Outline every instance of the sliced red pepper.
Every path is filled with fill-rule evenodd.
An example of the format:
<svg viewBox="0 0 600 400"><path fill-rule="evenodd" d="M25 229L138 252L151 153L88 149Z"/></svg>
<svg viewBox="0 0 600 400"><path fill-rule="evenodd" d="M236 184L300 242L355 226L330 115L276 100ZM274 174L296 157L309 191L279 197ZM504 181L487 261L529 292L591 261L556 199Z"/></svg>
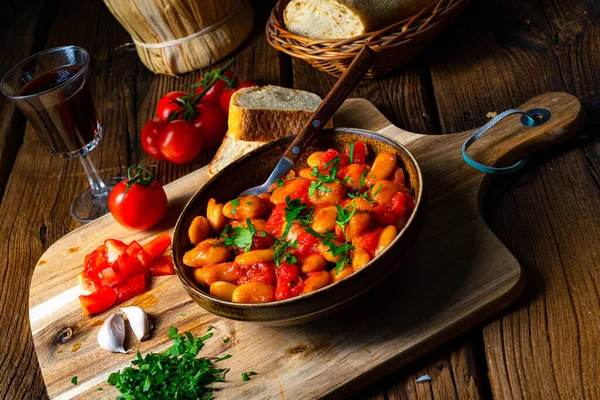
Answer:
<svg viewBox="0 0 600 400"><path fill-rule="evenodd" d="M163 232L151 241L144 245L145 251L153 257L160 256L171 244L171 237L169 232Z"/></svg>
<svg viewBox="0 0 600 400"><path fill-rule="evenodd" d="M85 273L82 271L77 275L79 283L79 286L84 290L88 292L94 292L101 288L102 288L102 286L99 279L90 279L85 277Z"/></svg>
<svg viewBox="0 0 600 400"><path fill-rule="evenodd" d="M149 269L153 262L153 256L146 251L138 242L134 240L128 245L126 251L125 249L125 254L132 259L137 259L144 267Z"/></svg>
<svg viewBox="0 0 600 400"><path fill-rule="evenodd" d="M107 310L114 305L117 299L117 294L114 288L101 288L91 294L84 296L78 296L84 313L88 315L100 313Z"/></svg>
<svg viewBox="0 0 600 400"><path fill-rule="evenodd" d="M124 302L132 298L145 292L146 290L146 278L145 274L139 274L129 278L125 281L115 287L117 295L119 302Z"/></svg>
<svg viewBox="0 0 600 400"><path fill-rule="evenodd" d="M152 276L157 276L172 275L175 273L173 264L171 256L159 256L154 258L154 263L150 269Z"/></svg>
<svg viewBox="0 0 600 400"><path fill-rule="evenodd" d="M346 146L345 153L349 158L350 164L364 164L366 160L366 148L365 143L359 141L353 143L352 157L350 157L350 145Z"/></svg>
<svg viewBox="0 0 600 400"><path fill-rule="evenodd" d="M127 254L122 254L118 261L119 268L124 277L128 278L138 274L143 273L148 274L149 270L148 268L144 267L138 259L131 256Z"/></svg>

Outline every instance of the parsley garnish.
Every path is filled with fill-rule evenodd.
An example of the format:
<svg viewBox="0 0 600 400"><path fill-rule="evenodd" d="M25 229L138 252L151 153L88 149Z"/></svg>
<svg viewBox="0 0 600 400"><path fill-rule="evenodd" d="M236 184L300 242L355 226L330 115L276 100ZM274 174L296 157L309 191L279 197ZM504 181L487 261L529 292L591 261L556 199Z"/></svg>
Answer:
<svg viewBox="0 0 600 400"><path fill-rule="evenodd" d="M282 179L277 179L277 181L276 182L278 187L284 186L285 185L285 181Z"/></svg>
<svg viewBox="0 0 600 400"><path fill-rule="evenodd" d="M253 236L256 234L256 231L252 223L250 218L247 218L246 220L247 226Z"/></svg>
<svg viewBox="0 0 600 400"><path fill-rule="evenodd" d="M353 163L354 146L354 142L351 142L349 146L349 162L352 163Z"/></svg>
<svg viewBox="0 0 600 400"><path fill-rule="evenodd" d="M232 207L232 209L231 214L234 215L236 214L236 207L238 207L240 203L239 199L235 199L231 201Z"/></svg>
<svg viewBox="0 0 600 400"><path fill-rule="evenodd" d="M361 175L360 179L361 187L362 187L366 186L365 179L365 177L368 172L368 170L365 170Z"/></svg>
<svg viewBox="0 0 600 400"><path fill-rule="evenodd" d="M286 221L286 225L283 233L281 238L285 238L289 232L294 221L307 207L306 205L302 203L300 199L295 199L291 200L289 196L286 198L285 217Z"/></svg>
<svg viewBox="0 0 600 400"><path fill-rule="evenodd" d="M219 362L230 358L233 356L229 354L226 354L226 355L222 357L215 360L215 362Z"/></svg>
<svg viewBox="0 0 600 400"><path fill-rule="evenodd" d="M248 381L252 378L250 378L251 375L255 375L258 374L252 371L247 371L249 372L244 372L241 374L242 378L242 381Z"/></svg>
<svg viewBox="0 0 600 400"><path fill-rule="evenodd" d="M270 235L275 242L271 249L275 249L274 260L277 267L279 267L283 261L290 264L296 264L297 259L291 252L298 247L298 242L295 240L287 240L281 239Z"/></svg>
<svg viewBox="0 0 600 400"><path fill-rule="evenodd" d="M73 376L71 380L71 383L74 385L76 385L78 380L78 376Z"/></svg>
<svg viewBox="0 0 600 400"><path fill-rule="evenodd" d="M346 226L354 215L356 211L356 204L354 200L350 205L343 209L339 204L336 205L337 209L336 224L340 226L344 232ZM351 212L349 209L352 207Z"/></svg>
<svg viewBox="0 0 600 400"><path fill-rule="evenodd" d="M252 243L252 239L253 235L252 231L255 228L243 228L241 225L233 229L231 225L227 225L221 233L220 237L224 245L229 246L234 246L243 249L245 253L250 250Z"/></svg>
<svg viewBox="0 0 600 400"><path fill-rule="evenodd" d="M382 189L382 185L380 182L378 189L374 192L372 197L376 196L381 190Z"/></svg>
<svg viewBox="0 0 600 400"><path fill-rule="evenodd" d="M176 328L171 327L169 331L169 337L174 339L172 346L162 353L150 353L143 357L137 351L137 358L131 362L131 366L111 374L107 380L109 384L116 387L122 394L118 399L149 399L153 398L166 399L204 399L211 398L213 390L210 386L212 383L224 381L228 369L215 368L208 358L198 358L197 355L204 345L203 341L212 336L212 332L200 338L195 338L189 331L179 335ZM224 356L216 361L223 360L230 357Z"/></svg>
<svg viewBox="0 0 600 400"><path fill-rule="evenodd" d="M230 340L230 338L227 338L223 340L224 345L225 344L229 342Z"/></svg>
<svg viewBox="0 0 600 400"><path fill-rule="evenodd" d="M100 387L99 387L95 390L97 391L101 391L104 389Z"/></svg>
<svg viewBox="0 0 600 400"><path fill-rule="evenodd" d="M212 325L209 325L206 330L208 332L216 328ZM174 330L175 334L177 333L176 328L171 327L170 329L176 329ZM169 337L172 338L171 335L171 330L170 330Z"/></svg>

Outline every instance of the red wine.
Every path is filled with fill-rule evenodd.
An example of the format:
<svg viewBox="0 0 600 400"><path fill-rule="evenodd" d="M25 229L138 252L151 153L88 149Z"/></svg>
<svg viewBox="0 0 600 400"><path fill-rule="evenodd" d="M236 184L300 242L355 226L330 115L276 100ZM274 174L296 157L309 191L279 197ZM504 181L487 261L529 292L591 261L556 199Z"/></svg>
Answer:
<svg viewBox="0 0 600 400"><path fill-rule="evenodd" d="M82 69L73 65L50 70L26 83L19 93L20 96L33 96L25 99L25 104L21 108L38 133L40 137L51 149L53 155L67 158L84 155L93 148L99 139L101 131L91 91L84 76L76 76ZM80 150L80 154L71 154Z"/></svg>

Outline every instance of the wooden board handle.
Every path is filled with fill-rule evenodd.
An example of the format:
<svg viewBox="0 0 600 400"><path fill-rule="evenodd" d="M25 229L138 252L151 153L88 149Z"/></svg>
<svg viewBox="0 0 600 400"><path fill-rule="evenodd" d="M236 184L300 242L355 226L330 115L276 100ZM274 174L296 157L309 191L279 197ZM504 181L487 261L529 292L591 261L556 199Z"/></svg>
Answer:
<svg viewBox="0 0 600 400"><path fill-rule="evenodd" d="M364 46L345 72L336 83L317 109L310 120L304 127L284 153L283 156L293 163L309 144L313 136L322 130L325 125L333 116L348 96L364 76L372 65L376 57L376 52L367 46Z"/></svg>
<svg viewBox="0 0 600 400"><path fill-rule="evenodd" d="M554 144L562 142L574 136L582 129L584 121L584 111L580 101L571 94L559 92L552 92L536 96L518 107L519 110L527 112L533 109L545 109L551 113L550 119L542 125L531 127L526 126L521 123L521 115L509 116L495 125L484 135L470 146L467 153L472 159L482 164L497 167L505 167L513 164L537 151Z"/></svg>

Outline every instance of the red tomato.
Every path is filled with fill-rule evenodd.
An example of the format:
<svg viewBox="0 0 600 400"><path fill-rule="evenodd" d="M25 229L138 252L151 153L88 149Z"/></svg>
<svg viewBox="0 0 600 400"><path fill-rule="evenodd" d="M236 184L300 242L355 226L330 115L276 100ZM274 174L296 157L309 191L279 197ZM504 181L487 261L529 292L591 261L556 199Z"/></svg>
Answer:
<svg viewBox="0 0 600 400"><path fill-rule="evenodd" d="M301 228L296 239L298 241L298 245L296 251L299 256L303 259L316 252L317 238L310 234L303 228Z"/></svg>
<svg viewBox="0 0 600 400"><path fill-rule="evenodd" d="M236 91L244 88L259 86L258 83L257 83L253 81L243 81L241 82L240 82L236 89Z"/></svg>
<svg viewBox="0 0 600 400"><path fill-rule="evenodd" d="M146 153L156 160L160 161L167 160L160 152L158 144L158 136L159 130L163 127L165 123L162 119L158 118L154 118L148 121L147 121L142 130L141 134L141 138L142 146Z"/></svg>
<svg viewBox="0 0 600 400"><path fill-rule="evenodd" d="M171 238L169 232L163 232L151 241L144 245L144 250L153 257L157 257L161 255L171 244Z"/></svg>
<svg viewBox="0 0 600 400"><path fill-rule="evenodd" d="M219 79L207 92L200 101L202 103L212 103L219 106L220 97L224 90L228 88L227 82L225 80ZM224 72L225 76L230 79L236 79L233 73L230 69ZM198 94L204 90L204 86L200 86L194 91ZM198 83L203 83L203 78L201 77L198 81Z"/></svg>
<svg viewBox="0 0 600 400"><path fill-rule="evenodd" d="M115 288L119 302L124 302L132 298L145 292L146 290L146 278L144 274L139 274L129 278L124 282L119 285Z"/></svg>
<svg viewBox="0 0 600 400"><path fill-rule="evenodd" d="M281 229L283 224L286 220L285 219L285 212L286 204L280 204L273 209L272 212L267 221L266 226L268 233L279 237L282 233Z"/></svg>
<svg viewBox="0 0 600 400"><path fill-rule="evenodd" d="M327 149L319 158L320 163L319 168L324 173L328 173L331 166L330 162L335 158L339 156L340 157L340 161L338 169L339 170L349 165L349 160L348 156L344 154L340 154L340 153L333 149ZM325 170L325 166L329 164L329 165Z"/></svg>
<svg viewBox="0 0 600 400"><path fill-rule="evenodd" d="M243 275L238 281L240 285L241 284L251 282L261 282L273 286L275 285L276 281L275 264L269 263L259 263L254 265L244 268Z"/></svg>
<svg viewBox="0 0 600 400"><path fill-rule="evenodd" d="M88 315L100 313L109 309L116 302L117 298L117 294L114 288L101 288L90 295L84 296L78 296L84 313Z"/></svg>
<svg viewBox="0 0 600 400"><path fill-rule="evenodd" d="M213 148L218 146L222 141L228 128L227 121L227 117L219 107L211 103L202 103L195 106L195 107L199 115L190 122L199 130L204 148Z"/></svg>
<svg viewBox="0 0 600 400"><path fill-rule="evenodd" d="M150 268L153 262L153 258L138 242L134 240L128 246L125 252L130 258L135 259L141 263L145 268Z"/></svg>
<svg viewBox="0 0 600 400"><path fill-rule="evenodd" d="M181 120L176 120L165 124L159 131L158 142L159 149L162 155L169 161L178 164L184 164L194 159L199 154L202 149L202 138L201 134L197 128L189 122Z"/></svg>
<svg viewBox="0 0 600 400"><path fill-rule="evenodd" d="M346 146L345 153L349 158L349 163L364 164L366 160L366 145L362 142L358 141L353 143L353 156L350 160L350 145Z"/></svg>
<svg viewBox="0 0 600 400"><path fill-rule="evenodd" d="M219 102L220 107L226 115L228 115L230 106L231 98L234 93L241 89L251 87L258 86L257 82L249 81L244 81L239 84L235 89L231 88L232 89L225 89L222 93L220 97Z"/></svg>
<svg viewBox="0 0 600 400"><path fill-rule="evenodd" d="M378 225L392 225L396 222L396 217L393 212L389 208L384 205L379 205L374 207L372 211L373 218Z"/></svg>
<svg viewBox="0 0 600 400"><path fill-rule="evenodd" d="M229 114L229 109L232 95L239 89L225 89L222 93L220 97L219 104L222 111L228 116Z"/></svg>
<svg viewBox="0 0 600 400"><path fill-rule="evenodd" d="M91 253L86 256L85 261L85 277L88 279L97 279L100 271L109 266L106 255L107 249L105 245L101 245Z"/></svg>
<svg viewBox="0 0 600 400"><path fill-rule="evenodd" d="M119 259L119 268L122 274L127 278L128 278L141 273L148 275L149 274L149 270L143 266L139 260L124 253Z"/></svg>
<svg viewBox="0 0 600 400"><path fill-rule="evenodd" d="M106 250L106 258L109 264L113 264L114 262L118 260L119 256L125 252L127 245L123 242L119 240L111 239L107 239L104 243Z"/></svg>
<svg viewBox="0 0 600 400"><path fill-rule="evenodd" d="M382 230L382 228L378 227L370 231L369 231L353 238L351 243L357 248L361 248L371 255L373 257L376 249L378 240Z"/></svg>
<svg viewBox="0 0 600 400"><path fill-rule="evenodd" d="M104 287L113 287L119 284L125 280L125 277L121 274L116 266L111 266L102 270L99 275L101 285Z"/></svg>
<svg viewBox="0 0 600 400"><path fill-rule="evenodd" d="M303 289L303 284L298 274L298 269L295 265L291 265L283 262L277 270L276 300L282 300L300 295Z"/></svg>
<svg viewBox="0 0 600 400"><path fill-rule="evenodd" d="M150 268L152 277L153 276L173 275L175 273L173 264L172 260L170 256L157 256L154 261L154 263Z"/></svg>
<svg viewBox="0 0 600 400"><path fill-rule="evenodd" d="M183 108L183 104L177 100L181 97L188 96L188 94L184 92L178 91L174 91L166 94L160 99L157 106L156 113L157 117L165 121L169 118L169 115L173 112L178 111Z"/></svg>
<svg viewBox="0 0 600 400"><path fill-rule="evenodd" d="M163 217L167 209L168 203L166 193L159 183L153 180L149 185L143 185L140 183L134 183L130 185L129 190L127 184L130 181L123 181L119 183L114 187L109 196L108 201L109 208L116 221L127 228L144 230L152 227L158 223Z"/></svg>
<svg viewBox="0 0 600 400"><path fill-rule="evenodd" d="M102 286L99 279L89 279L85 277L85 273L82 271L77 275L79 283L79 286L84 290L88 292L94 292L101 288Z"/></svg>

